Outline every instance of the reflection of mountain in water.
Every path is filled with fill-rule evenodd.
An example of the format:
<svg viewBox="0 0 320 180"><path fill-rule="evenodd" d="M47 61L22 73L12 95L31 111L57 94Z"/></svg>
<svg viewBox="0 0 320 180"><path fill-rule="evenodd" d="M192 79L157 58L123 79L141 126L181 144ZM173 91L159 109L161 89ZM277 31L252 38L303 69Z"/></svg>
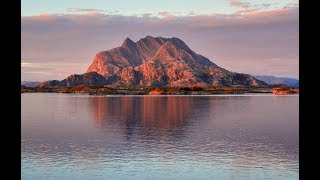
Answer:
<svg viewBox="0 0 320 180"><path fill-rule="evenodd" d="M122 125L129 125L138 124L145 127L154 127L181 126L192 109L193 101L192 97L182 97L178 96L172 97L134 97L131 96L127 97L117 97L113 98L97 97L90 98L90 107L94 117L96 125L101 128L107 125L107 121L112 121L118 119L118 123L125 123Z"/></svg>
<svg viewBox="0 0 320 180"><path fill-rule="evenodd" d="M226 171L233 170L235 175L239 172L257 171L264 167L261 171L268 173L274 169L283 171L281 173L294 173L298 171L299 150L298 129L298 97L267 96L263 97L253 96L164 96L159 97L151 96L91 97L79 95L75 96L61 95L50 98L43 96L30 94L21 102L46 102L40 114L38 111L40 107L35 108L24 104L22 114L25 121L22 126L24 134L21 145L22 159L24 163L33 162L54 164L58 160L65 163L67 168L71 166L89 168L105 167L101 172L110 172L116 163L116 169L128 166L127 162L162 162L167 170L176 167L178 161L180 166L185 167L183 163L197 167L212 169L220 168ZM34 127L31 132L27 130ZM149 164L144 167L149 168Z"/></svg>

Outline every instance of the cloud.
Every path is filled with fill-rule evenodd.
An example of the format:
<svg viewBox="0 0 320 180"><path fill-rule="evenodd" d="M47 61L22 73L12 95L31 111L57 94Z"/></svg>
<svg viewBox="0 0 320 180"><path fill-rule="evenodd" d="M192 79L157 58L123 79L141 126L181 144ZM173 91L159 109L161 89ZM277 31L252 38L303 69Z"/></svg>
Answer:
<svg viewBox="0 0 320 180"><path fill-rule="evenodd" d="M79 63L71 63L67 62L63 63L49 62L41 63L35 62L31 62L21 61L22 80L33 81L43 81L51 79L54 79L61 80L72 74L80 74L84 73L85 70L86 72L87 64Z"/></svg>
<svg viewBox="0 0 320 180"><path fill-rule="evenodd" d="M73 13L100 13L105 12L105 10L101 10L92 8L68 8L67 11Z"/></svg>
<svg viewBox="0 0 320 180"><path fill-rule="evenodd" d="M267 8L271 6L273 4L269 3L264 3L260 5L263 6L261 7Z"/></svg>
<svg viewBox="0 0 320 180"><path fill-rule="evenodd" d="M166 12L161 12L162 17L148 15L142 16L127 16L98 13L74 14L44 14L37 16L22 17L21 24L21 56L25 63L34 63L21 66L35 66L39 63L45 66L52 66L56 68L48 70L53 74L40 78L57 79L62 79L73 73L84 73L97 52L107 50L121 45L122 42L127 36L136 41L146 36L178 37L185 41L190 48L212 60L219 65L233 71L240 70L247 73L267 73L272 68L275 75L298 77L298 64L293 62L298 62L299 26L299 13L298 8L288 8L260 11L249 11L242 13L181 16L171 15ZM273 63L268 67L268 63L273 58L282 59ZM22 75L25 80L31 76L22 71ZM288 72L281 70L287 64ZM62 74L59 78L55 77L55 72ZM65 65L67 70L62 70ZM277 63L279 68L274 67ZM256 69L252 67L261 67Z"/></svg>
<svg viewBox="0 0 320 180"><path fill-rule="evenodd" d="M240 0L231 0L229 3L230 6L232 7L236 7L241 8L234 13L237 14L243 14L250 13L258 11L263 12L261 11L276 10L278 9L268 9L271 7L280 3L275 2L271 3L261 3L257 2L254 4L252 4L248 2L244 2ZM291 6L294 8L297 8L295 7Z"/></svg>
<svg viewBox="0 0 320 180"><path fill-rule="evenodd" d="M158 13L158 15L164 17L171 16L174 15L169 12L166 11L162 11Z"/></svg>
<svg viewBox="0 0 320 180"><path fill-rule="evenodd" d="M255 12L259 10L260 10L260 8L256 8L254 9L242 9L235 12L235 14L239 14L239 15L251 13Z"/></svg>
<svg viewBox="0 0 320 180"><path fill-rule="evenodd" d="M285 6L282 8L285 9L298 8L299 6L299 1L297 0L293 0L295 1L290 2Z"/></svg>
<svg viewBox="0 0 320 180"><path fill-rule="evenodd" d="M247 2L243 2L239 0L234 0L230 1L229 5L231 6L240 7L246 9L250 8L251 6L251 4Z"/></svg>
<svg viewBox="0 0 320 180"><path fill-rule="evenodd" d="M244 14L237 13L231 14L193 15L195 16L174 16L174 18L165 19L148 14L141 16L132 16L110 15L99 13L77 14L44 14L37 16L22 17L22 29L32 28L40 30L45 29L51 31L65 31L64 28L86 28L90 27L97 28L109 28L114 25L120 26L122 27L135 25L137 26L141 25L146 26L164 26L175 23L178 26L203 25L207 27L221 27L232 26L234 27L239 26L256 25L278 23L285 23L291 21L297 21L299 14L297 9L280 9L264 11L249 10ZM159 12L158 14L162 16L173 16L170 12ZM198 26L194 27L198 29ZM65 27L61 28L61 26Z"/></svg>

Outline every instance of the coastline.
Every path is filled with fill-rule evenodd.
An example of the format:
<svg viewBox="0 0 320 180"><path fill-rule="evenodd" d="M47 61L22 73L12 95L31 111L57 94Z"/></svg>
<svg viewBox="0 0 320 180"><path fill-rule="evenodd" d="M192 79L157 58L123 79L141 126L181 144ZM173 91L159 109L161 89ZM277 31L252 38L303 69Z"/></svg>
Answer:
<svg viewBox="0 0 320 180"><path fill-rule="evenodd" d="M213 88L191 87L163 87L161 88L157 87L135 88L119 88L105 87L101 87L86 85L81 85L73 87L53 88L43 88L21 87L21 93L70 93L77 94L100 95L146 95L150 96L157 95L214 95L233 95L256 94L267 94L284 95L299 94L299 88L283 88L284 90L279 93L275 93L275 89L280 89L273 87L219 87Z"/></svg>

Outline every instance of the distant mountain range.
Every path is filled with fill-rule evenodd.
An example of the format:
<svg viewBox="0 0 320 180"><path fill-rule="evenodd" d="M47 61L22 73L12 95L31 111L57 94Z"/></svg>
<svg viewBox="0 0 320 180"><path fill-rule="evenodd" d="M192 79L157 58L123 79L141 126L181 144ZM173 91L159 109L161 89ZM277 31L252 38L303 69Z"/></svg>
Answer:
<svg viewBox="0 0 320 180"><path fill-rule="evenodd" d="M192 50L181 40L177 38L167 38L147 36L134 43L129 37L125 39L121 46L107 51L103 51L96 54L92 63L87 70L87 73L80 75L73 75L61 81L54 80L42 83L38 86L45 87L65 87L89 83L92 85L108 85L114 87L185 87L189 86L210 87L245 87L250 86L254 87L261 86L269 86L265 83L248 74L238 73L229 71L220 67L205 57L196 53Z"/></svg>
<svg viewBox="0 0 320 180"><path fill-rule="evenodd" d="M33 87L37 86L40 82L36 81L23 81L22 80L21 85L24 85L26 87Z"/></svg>
<svg viewBox="0 0 320 180"><path fill-rule="evenodd" d="M281 84L282 84L294 87L299 87L299 81L298 79L283 77L268 76L264 75L265 76L253 76L257 79L263 81L268 84L270 85Z"/></svg>

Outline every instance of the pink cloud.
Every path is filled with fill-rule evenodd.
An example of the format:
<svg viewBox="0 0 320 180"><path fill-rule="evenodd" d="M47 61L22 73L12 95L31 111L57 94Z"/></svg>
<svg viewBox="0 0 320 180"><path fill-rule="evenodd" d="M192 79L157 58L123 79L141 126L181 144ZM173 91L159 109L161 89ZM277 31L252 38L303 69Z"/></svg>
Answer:
<svg viewBox="0 0 320 180"><path fill-rule="evenodd" d="M297 9L293 9L289 8L287 9L277 9L265 11L259 12L248 13L248 17L255 19L258 18L269 18L278 17L276 18L283 17L292 17L297 18L298 14Z"/></svg>
<svg viewBox="0 0 320 180"><path fill-rule="evenodd" d="M230 6L239 7L246 9L251 7L250 3L246 2L243 2L239 0L234 0L229 3Z"/></svg>
<svg viewBox="0 0 320 180"><path fill-rule="evenodd" d="M230 6L241 6L242 4L242 2L238 1L232 1L228 4L230 4Z"/></svg>
<svg viewBox="0 0 320 180"><path fill-rule="evenodd" d="M167 16L172 16L172 14L171 13L166 11L161 11L163 12L159 12L158 15L166 17Z"/></svg>
<svg viewBox="0 0 320 180"><path fill-rule="evenodd" d="M51 21L55 19L57 15L54 14L44 13L42 14L41 14L37 16L34 16L33 15L34 19L42 21Z"/></svg>
<svg viewBox="0 0 320 180"><path fill-rule="evenodd" d="M223 14L200 15L186 16L174 16L167 12L159 12L158 14L166 18L161 18L153 16L141 16L143 17L133 16L107 15L99 13L73 14L44 14L37 16L23 17L23 25L29 24L33 26L45 26L50 23L59 24L63 24L67 27L86 27L91 25L104 27L108 27L112 25L126 25L122 23L127 23L131 25L136 24L147 24L147 25L151 24L157 26L156 24L160 25L170 23L176 23L181 26L199 25L201 27L211 27L234 26L256 24L262 23L265 24L279 22L296 21L298 18L298 9L294 8L289 8L287 9L277 9L273 10L259 11L261 9L250 9L240 10L232 14L227 15ZM38 21L41 21L46 24L37 24Z"/></svg>
<svg viewBox="0 0 320 180"><path fill-rule="evenodd" d="M68 8L67 10L68 12L77 13L101 13L106 11L103 10L95 9L93 8Z"/></svg>
<svg viewBox="0 0 320 180"><path fill-rule="evenodd" d="M261 9L257 8L254 8L256 9L242 9L235 12L234 14L238 15L251 13L254 12L255 12Z"/></svg>

